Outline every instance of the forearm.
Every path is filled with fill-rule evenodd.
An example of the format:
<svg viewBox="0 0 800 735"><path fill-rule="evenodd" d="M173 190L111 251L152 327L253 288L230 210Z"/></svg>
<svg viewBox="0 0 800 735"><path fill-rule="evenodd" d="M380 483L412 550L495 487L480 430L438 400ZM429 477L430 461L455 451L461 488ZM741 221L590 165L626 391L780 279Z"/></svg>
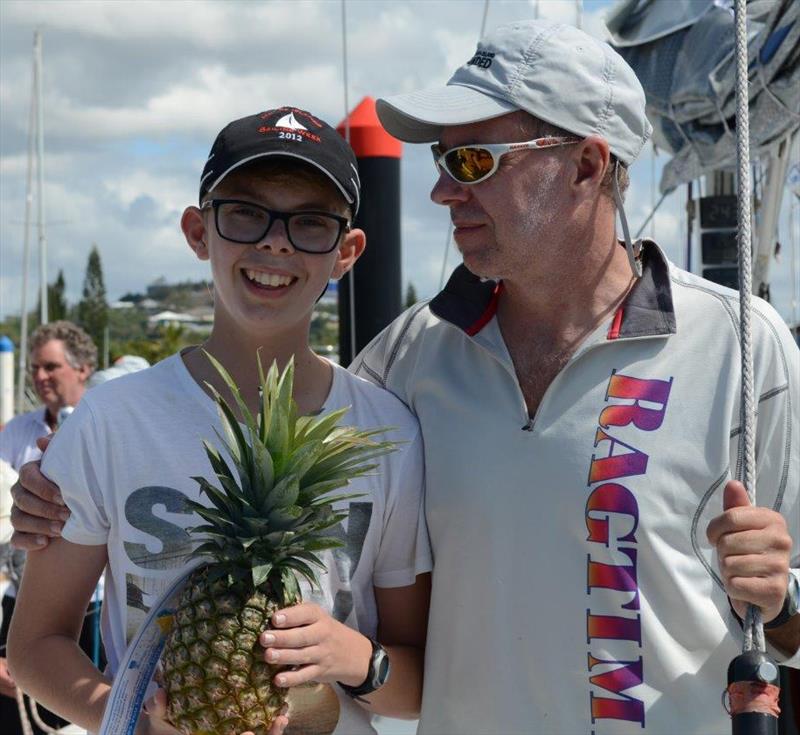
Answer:
<svg viewBox="0 0 800 735"><path fill-rule="evenodd" d="M12 630L8 648L10 669L19 687L39 702L65 719L92 732L99 732L107 697L110 691L110 683L81 650L76 641L63 635L55 634L28 642L16 640Z"/></svg>
<svg viewBox="0 0 800 735"><path fill-rule="evenodd" d="M414 719L419 717L422 693L424 654L424 650L416 647L396 645L398 646L385 646L390 662L390 672L388 680L380 689L363 697L364 702L358 700L362 707L376 714L403 719Z"/></svg>

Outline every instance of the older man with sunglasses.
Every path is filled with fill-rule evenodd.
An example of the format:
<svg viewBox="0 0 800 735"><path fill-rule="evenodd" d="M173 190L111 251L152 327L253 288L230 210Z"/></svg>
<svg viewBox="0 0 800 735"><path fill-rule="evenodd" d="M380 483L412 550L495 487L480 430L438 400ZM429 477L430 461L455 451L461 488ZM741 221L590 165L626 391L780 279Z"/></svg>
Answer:
<svg viewBox="0 0 800 735"><path fill-rule="evenodd" d="M378 115L388 131L406 142L431 143L438 174L431 199L449 208L463 262L437 297L406 312L356 358L355 371L395 392L419 416L425 440L428 525L436 557L420 733L626 733L729 732L730 724L720 701L728 664L741 649L740 617L749 601L761 607L776 658L796 667L800 661L796 571L790 574L791 541L785 517L798 529L800 364L790 334L770 305L757 300L754 316L758 396L758 508L751 508L737 476L739 469L739 362L735 293L677 269L653 241L631 242L621 200L632 164L650 135L642 89L632 70L609 46L570 26L519 21L487 35L445 87L378 100ZM624 239L617 240L615 215L620 214Z"/></svg>
<svg viewBox="0 0 800 735"><path fill-rule="evenodd" d="M438 297L412 308L372 342L354 362L355 372L394 391L420 418L426 451L427 515L435 562L420 733L437 735L565 733L723 733L731 728L720 701L728 663L739 651L745 603L760 605L776 658L797 667L800 641L796 575L797 555L784 518L798 518L800 369L797 348L775 311L757 300L754 315L758 417L758 495L763 508L751 508L738 481L740 421L736 294L675 268L653 241L631 243L622 205L628 170L650 135L643 91L631 69L609 46L569 26L522 21L495 29L443 88L379 100L378 113L388 132L408 142L431 143L439 176L431 198L449 208L463 262ZM17 514L20 528L35 530L31 517ZM621 217L625 243L616 240L615 215Z"/></svg>

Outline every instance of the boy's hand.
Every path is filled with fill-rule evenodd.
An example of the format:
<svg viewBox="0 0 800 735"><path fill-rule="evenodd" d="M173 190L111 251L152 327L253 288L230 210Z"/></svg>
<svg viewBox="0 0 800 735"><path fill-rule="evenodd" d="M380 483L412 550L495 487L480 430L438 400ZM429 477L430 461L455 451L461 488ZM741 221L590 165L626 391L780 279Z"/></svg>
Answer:
<svg viewBox="0 0 800 735"><path fill-rule="evenodd" d="M20 469L18 481L11 488L13 503L11 518L14 533L11 538L11 543L15 548L30 551L46 547L50 538L59 537L65 521L69 516L69 512L64 504L58 487L41 474L39 461L24 464ZM37 440L37 444L42 451L46 449L51 437L44 437Z"/></svg>
<svg viewBox="0 0 800 735"><path fill-rule="evenodd" d="M724 488L723 501L723 513L710 522L707 531L708 539L718 552L720 570L725 589L737 614L744 619L748 602L761 608L764 622L768 622L778 615L784 603L788 581L788 573L792 540L788 532L785 518L771 509L751 506L745 487L739 481L729 481Z"/></svg>
<svg viewBox="0 0 800 735"><path fill-rule="evenodd" d="M0 695L16 699L16 684L11 676L7 666L7 659L3 657L4 658L0 658Z"/></svg>
<svg viewBox="0 0 800 735"><path fill-rule="evenodd" d="M272 618L274 628L263 632L258 640L266 648L265 659L268 663L297 667L293 670L282 671L273 679L278 686L287 687L297 686L311 681L322 682L338 681L353 686L359 686L366 678L372 649L369 639L351 628L335 620L317 604L305 603L277 611Z"/></svg>
<svg viewBox="0 0 800 735"><path fill-rule="evenodd" d="M162 689L158 689L154 696L144 704L143 711L136 728L136 735L180 735L180 732L166 721L167 713L167 699L166 692ZM281 735L288 724L288 717L284 714L277 716L267 735ZM254 735L250 731L240 734L243 735Z"/></svg>

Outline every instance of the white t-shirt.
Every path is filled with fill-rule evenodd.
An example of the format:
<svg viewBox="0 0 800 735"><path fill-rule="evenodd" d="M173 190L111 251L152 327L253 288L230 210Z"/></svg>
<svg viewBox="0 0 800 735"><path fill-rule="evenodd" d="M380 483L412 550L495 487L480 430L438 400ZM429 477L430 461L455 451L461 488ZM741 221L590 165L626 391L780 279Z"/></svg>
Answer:
<svg viewBox="0 0 800 735"><path fill-rule="evenodd" d="M33 411L18 415L11 419L0 432L0 459L5 460L17 473L23 464L41 458L41 452L36 445L36 440L52 433L50 428L45 419L46 408L42 407Z"/></svg>
<svg viewBox="0 0 800 735"><path fill-rule="evenodd" d="M26 463L39 459L43 455L35 443L37 439L48 435L52 432L45 419L46 408L42 407L33 411L17 415L6 424L0 432L0 460L5 461L16 473ZM16 597L16 588L8 579L2 578L0 582L0 596Z"/></svg>
<svg viewBox="0 0 800 735"><path fill-rule="evenodd" d="M185 507L186 498L210 504L191 476L202 475L217 484L202 445L203 438L220 447L216 431L222 431L215 405L189 374L180 356L175 354L154 367L101 385L86 394L68 422L58 431L42 462L42 472L59 485L72 514L62 536L73 543L89 545L107 544L109 557L103 613L103 638L112 675L116 670L127 645L154 601L185 567L186 554L195 546L185 529L202 521ZM337 618L370 637L376 636L377 617L373 586L396 587L414 584L415 576L432 568L426 527L422 518L423 479L422 448L417 422L394 396L334 365L334 378L324 411L352 406L343 422L361 427L397 426L385 436L404 443L393 453L379 459L376 474L355 479L346 492L364 492L364 497L342 502L349 507L349 517L340 528L329 529L328 535L341 534L346 546L326 553L327 573L320 576L321 592L311 594L304 588L304 599L317 601ZM337 696L327 706L340 709L335 733L371 733L370 715L335 687Z"/></svg>

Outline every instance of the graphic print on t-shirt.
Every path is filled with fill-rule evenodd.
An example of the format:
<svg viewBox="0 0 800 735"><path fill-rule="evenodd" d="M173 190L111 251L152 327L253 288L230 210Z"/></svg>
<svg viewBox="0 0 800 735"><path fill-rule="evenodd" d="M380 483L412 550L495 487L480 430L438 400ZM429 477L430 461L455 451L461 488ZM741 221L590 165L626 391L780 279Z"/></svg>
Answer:
<svg viewBox="0 0 800 735"><path fill-rule="evenodd" d="M170 577L149 575L146 570L178 570L186 563L187 556L195 544L186 529L200 521L187 506L187 497L176 489L162 486L145 486L134 491L129 495L125 505L126 519L131 526L151 538L144 542L123 541L129 561L142 572L126 571L126 639L129 643L152 606L169 584ZM372 515L373 502L355 501L348 504L348 519L327 530L328 535L341 539L343 546L322 555L329 572L320 572L320 588L312 590L305 580L300 581L303 600L314 602L330 612L335 619L345 624L354 612L353 597L350 582L358 566ZM315 684L293 690L289 703L293 726L289 732L314 732L323 735L334 732L340 715L339 699L330 684ZM365 621L350 621L357 629Z"/></svg>
<svg viewBox="0 0 800 735"><path fill-rule="evenodd" d="M188 507L186 496L176 489L162 486L146 486L133 491L128 497L125 506L126 519L131 526L152 538L143 543L125 540L123 544L129 560L141 573L132 570L126 571L126 639L128 643L141 624L150 608L167 587L173 576L147 574L146 570L177 570L185 565L187 557L195 543L186 529L201 522ZM320 589L311 590L304 580L300 582L304 600L316 603L330 612L335 619L343 623L349 620L354 608L350 582L358 566L372 515L373 503L366 501L348 502L348 519L327 530L328 535L341 539L343 546L322 555L329 572L320 572Z"/></svg>

